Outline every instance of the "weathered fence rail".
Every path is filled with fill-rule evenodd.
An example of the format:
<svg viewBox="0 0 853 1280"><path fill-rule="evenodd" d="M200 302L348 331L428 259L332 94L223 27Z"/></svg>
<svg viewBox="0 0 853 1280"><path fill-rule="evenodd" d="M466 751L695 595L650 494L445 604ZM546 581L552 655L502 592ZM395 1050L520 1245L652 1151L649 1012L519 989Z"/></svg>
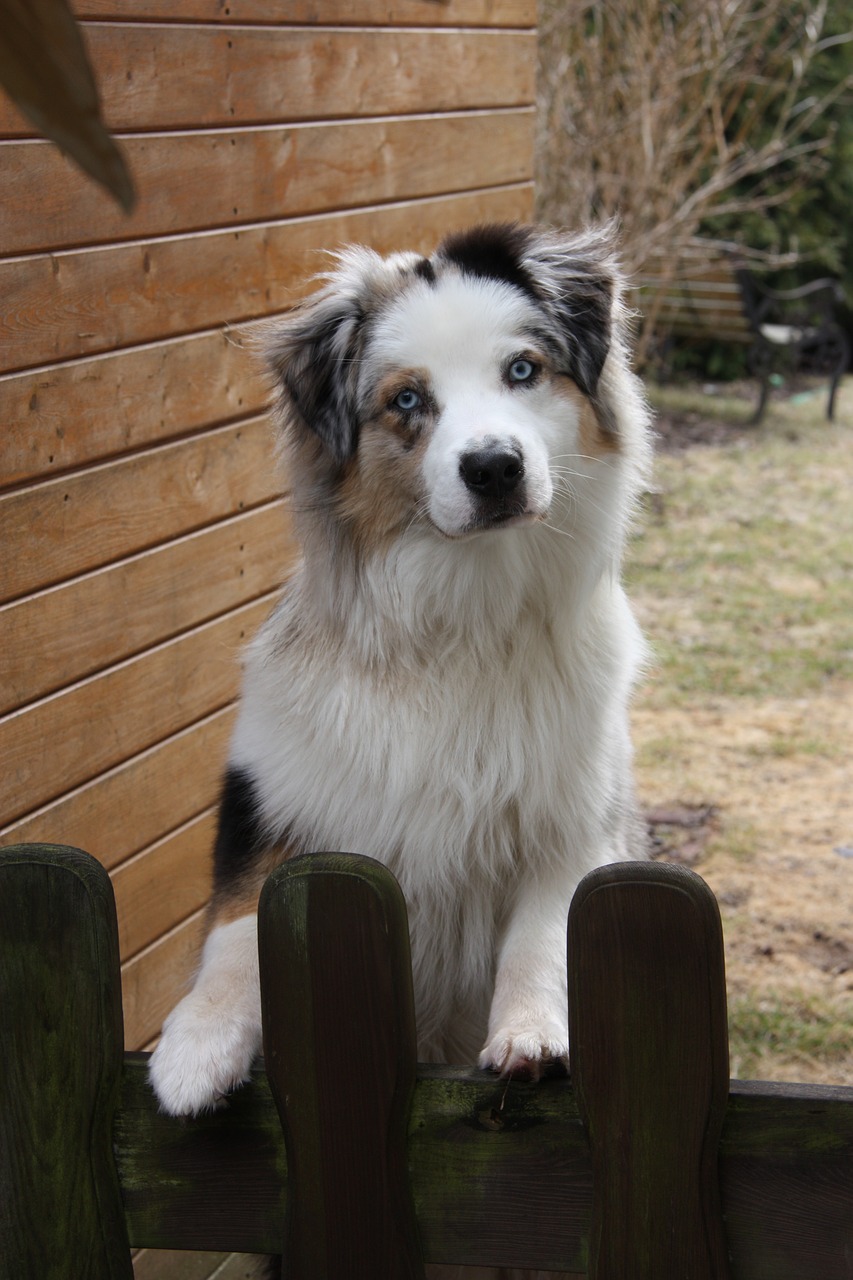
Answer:
<svg viewBox="0 0 853 1280"><path fill-rule="evenodd" d="M716 904L701 880L680 868L629 863L588 876L575 898L569 923L573 1076L524 1085L457 1067L416 1067L405 910L394 880L374 861L334 855L298 859L271 877L262 899L259 932L265 1008L265 1063L222 1111L190 1121L160 1115L146 1079L146 1054L122 1055L117 933L109 879L97 863L81 852L54 846L19 846L0 851L0 1277L4 1280L112 1280L131 1277L130 1246L283 1253L283 1275L295 1280L407 1280L423 1275L423 1261L525 1266L587 1274L599 1280L841 1280L853 1276L853 1089L728 1082L722 946Z"/></svg>

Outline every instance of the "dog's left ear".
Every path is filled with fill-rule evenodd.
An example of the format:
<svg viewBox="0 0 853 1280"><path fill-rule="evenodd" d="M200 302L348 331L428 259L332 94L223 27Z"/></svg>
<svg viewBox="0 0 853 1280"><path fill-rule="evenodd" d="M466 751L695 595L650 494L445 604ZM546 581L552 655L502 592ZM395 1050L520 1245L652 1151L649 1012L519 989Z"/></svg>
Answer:
<svg viewBox="0 0 853 1280"><path fill-rule="evenodd" d="M575 236L561 236L557 233L533 231L523 263L532 278L554 324L555 332L563 346L567 362L567 370L585 394L595 402L600 375L613 340L616 315L619 305L621 278L615 255L612 228L606 225Z"/></svg>
<svg viewBox="0 0 853 1280"><path fill-rule="evenodd" d="M358 420L356 410L356 367L363 313L355 293L335 288L334 283L307 300L290 315L268 329L264 342L267 364L275 378L280 417L295 431L312 433L336 462L343 463L355 454L358 438Z"/></svg>

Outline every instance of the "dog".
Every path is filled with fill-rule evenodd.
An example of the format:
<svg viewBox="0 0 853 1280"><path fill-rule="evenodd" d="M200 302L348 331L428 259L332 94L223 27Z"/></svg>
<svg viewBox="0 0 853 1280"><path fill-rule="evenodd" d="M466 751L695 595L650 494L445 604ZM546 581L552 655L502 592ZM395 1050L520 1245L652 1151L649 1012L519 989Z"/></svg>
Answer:
<svg viewBox="0 0 853 1280"><path fill-rule="evenodd" d="M506 1075L536 1079L548 1064L568 1062L565 925L573 890L586 872L603 864L646 855L634 797L627 705L644 657L643 641L620 582L620 564L633 509L646 481L650 455L649 413L638 381L629 369L622 281L609 228L569 235L516 224L480 226L449 235L430 257L345 248L315 294L271 327L264 341L302 558L269 619L246 651L242 694L221 795L207 936L194 986L168 1017L149 1069L163 1111L191 1115L214 1107L245 1079L262 1042L255 911L262 882L283 859L311 850L366 852L389 866L401 884L409 912L419 1051L422 1061L472 1062Z"/></svg>

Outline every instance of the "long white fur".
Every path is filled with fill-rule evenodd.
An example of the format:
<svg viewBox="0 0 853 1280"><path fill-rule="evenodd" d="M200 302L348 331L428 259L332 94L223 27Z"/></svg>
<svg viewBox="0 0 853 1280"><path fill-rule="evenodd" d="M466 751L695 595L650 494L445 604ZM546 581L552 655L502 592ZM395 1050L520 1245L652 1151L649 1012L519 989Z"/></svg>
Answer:
<svg viewBox="0 0 853 1280"><path fill-rule="evenodd" d="M192 1114L218 1106L229 1091L244 1081L260 1046L261 1015L256 916L247 916L214 929L205 941L199 972L193 989L164 1022L163 1036L150 1064L152 1082L164 1109L175 1115Z"/></svg>
<svg viewBox="0 0 853 1280"><path fill-rule="evenodd" d="M387 863L401 883L409 908L420 1054L425 1060L472 1061L506 1072L568 1055L564 925L578 879L595 866L642 854L633 820L627 704L644 647L618 578L625 533L648 460L648 415L616 330L601 380L618 432L618 448L583 456L575 404L547 379L525 390L508 390L499 373L537 319L535 302L504 283L456 274L394 292L401 265L353 252L327 289L370 288L387 294L359 373L364 384L391 367L428 369L438 413L420 465L421 496L389 548L377 549L354 569L308 521L302 565L246 654L243 692L230 763L250 772L268 825L300 836L300 848L365 852ZM152 1061L152 1079L164 1110L182 1114L207 1108L243 1078L261 1041L256 963L248 959L255 921L248 917L210 934L194 989L169 1018ZM459 454L487 439L511 440L523 449L530 510L511 527L465 534L471 499L459 477Z"/></svg>

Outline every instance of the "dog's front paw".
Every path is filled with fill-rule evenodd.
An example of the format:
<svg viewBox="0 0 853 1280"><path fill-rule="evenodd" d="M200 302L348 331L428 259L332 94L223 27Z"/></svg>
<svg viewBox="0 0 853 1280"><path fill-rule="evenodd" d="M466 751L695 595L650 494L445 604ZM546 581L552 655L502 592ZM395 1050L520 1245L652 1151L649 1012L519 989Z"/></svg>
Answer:
<svg viewBox="0 0 853 1280"><path fill-rule="evenodd" d="M161 1040L152 1055L149 1065L150 1078L162 1111L174 1115L195 1115L222 1105L225 1095L248 1079L250 1067L260 1047L260 1027L252 1020L223 1009L208 998L191 992L166 1019Z"/></svg>
<svg viewBox="0 0 853 1280"><path fill-rule="evenodd" d="M568 1070L568 1041L565 1029L549 1023L543 1025L518 1028L501 1028L493 1034L479 1055L480 1068L495 1070L503 1076L538 1081L546 1067L552 1064L560 1064Z"/></svg>

